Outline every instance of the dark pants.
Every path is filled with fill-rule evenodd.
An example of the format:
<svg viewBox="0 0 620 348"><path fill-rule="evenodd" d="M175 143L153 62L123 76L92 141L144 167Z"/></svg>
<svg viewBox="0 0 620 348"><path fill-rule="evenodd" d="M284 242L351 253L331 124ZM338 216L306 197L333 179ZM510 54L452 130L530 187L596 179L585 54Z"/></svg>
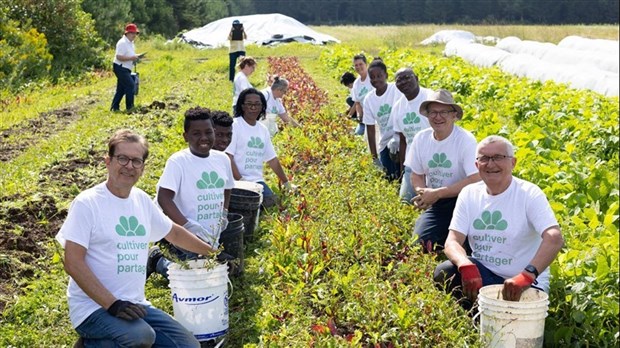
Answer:
<svg viewBox="0 0 620 348"><path fill-rule="evenodd" d="M351 97L350 95L348 98L347 96L346 102L347 104L350 108L353 107L354 103L355 103ZM357 114L355 111L351 116L352 119L357 119Z"/></svg>
<svg viewBox="0 0 620 348"><path fill-rule="evenodd" d="M455 265L451 261L447 260L437 266L434 272L434 282L439 289L442 289L451 294L458 300L462 307L469 311L473 305L473 303L463 295L461 286L462 284L460 273ZM505 280L503 277L497 275L485 267L478 261L472 257L468 257L477 267L481 275L483 286L498 284L503 284ZM542 291L543 290L533 285L532 287Z"/></svg>
<svg viewBox="0 0 620 348"><path fill-rule="evenodd" d="M242 56L243 56L247 55L245 51L236 51L238 52L233 52L229 53L229 80L232 81L234 80L235 72L235 68L237 63L237 59Z"/></svg>
<svg viewBox="0 0 620 348"><path fill-rule="evenodd" d="M448 235L449 228L457 198L452 198L440 199L428 209L421 214L416 221L414 229L414 235L425 247L429 242L433 244L434 251L442 250Z"/></svg>
<svg viewBox="0 0 620 348"><path fill-rule="evenodd" d="M390 152L387 146L379 153L379 158L383 167L385 168L386 174L387 179L391 181L400 178L400 164L393 161L390 157Z"/></svg>
<svg viewBox="0 0 620 348"><path fill-rule="evenodd" d="M135 84L134 80L131 75L131 70L123 67L117 64L113 64L113 70L117 78L117 83L116 92L113 99L111 107L111 111L118 111L120 108L120 103L124 95L125 96L126 106L126 110L131 110L134 106L134 102Z"/></svg>

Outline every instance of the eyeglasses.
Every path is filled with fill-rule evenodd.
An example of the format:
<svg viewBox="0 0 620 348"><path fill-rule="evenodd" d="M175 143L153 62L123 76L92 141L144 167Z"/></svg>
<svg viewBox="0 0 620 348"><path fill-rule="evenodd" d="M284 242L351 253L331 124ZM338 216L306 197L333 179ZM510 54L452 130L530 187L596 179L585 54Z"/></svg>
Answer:
<svg viewBox="0 0 620 348"><path fill-rule="evenodd" d="M477 157L476 160L480 163L486 164L492 161L496 163L497 163L501 162L508 158L512 158L512 156L502 155L497 155L489 156L485 156L485 155Z"/></svg>
<svg viewBox="0 0 620 348"><path fill-rule="evenodd" d="M454 110L446 110L442 111L432 111L428 112L428 116L431 117L435 117L439 115L440 116L444 118L451 114L457 112Z"/></svg>
<svg viewBox="0 0 620 348"><path fill-rule="evenodd" d="M131 160L132 166L132 167L138 169L143 167L144 165L144 160L140 158L130 158L126 156L122 155L117 155L119 156L113 156L121 166L126 166Z"/></svg>
<svg viewBox="0 0 620 348"><path fill-rule="evenodd" d="M241 105L243 105L249 108L258 108L262 107L263 104L261 103L244 103Z"/></svg>

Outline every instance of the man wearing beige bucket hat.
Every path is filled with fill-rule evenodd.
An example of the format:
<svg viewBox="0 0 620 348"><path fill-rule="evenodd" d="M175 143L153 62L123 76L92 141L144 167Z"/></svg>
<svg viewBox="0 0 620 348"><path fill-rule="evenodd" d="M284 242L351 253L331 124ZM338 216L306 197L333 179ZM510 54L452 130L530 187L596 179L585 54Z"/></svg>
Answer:
<svg viewBox="0 0 620 348"><path fill-rule="evenodd" d="M536 185L511 175L516 163L513 145L505 138L493 135L483 139L477 146L476 166L483 181L465 187L458 198L445 247L445 253L450 259L437 266L435 273L435 281L459 298L464 298L462 303L467 307L475 300L481 287L494 284L503 284L503 299L511 301L518 301L525 290L531 286L547 292L549 288L549 266L563 246L563 240L558 223L543 191ZM467 242L473 251L472 255L468 257L463 246Z"/></svg>
<svg viewBox="0 0 620 348"><path fill-rule="evenodd" d="M439 89L420 105L420 114L427 117L431 127L418 132L414 137L411 146L412 151L407 152L404 165L412 169L411 182L416 194L412 201L414 207L423 211L416 221L414 229L414 237L423 244L425 251L441 250L448 234L448 227L457 198L462 188L469 184L481 180L475 166L475 156L476 140L470 132L460 127L455 125L456 120L462 119L463 111L461 107L455 103L451 93L444 89Z"/></svg>

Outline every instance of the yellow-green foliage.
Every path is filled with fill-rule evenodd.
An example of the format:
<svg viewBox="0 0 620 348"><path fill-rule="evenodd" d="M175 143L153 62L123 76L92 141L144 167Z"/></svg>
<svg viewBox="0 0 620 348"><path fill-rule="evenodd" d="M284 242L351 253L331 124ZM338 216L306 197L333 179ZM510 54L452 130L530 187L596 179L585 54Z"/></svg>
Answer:
<svg viewBox="0 0 620 348"><path fill-rule="evenodd" d="M35 29L24 30L20 29L17 22L7 19L0 10L0 84L5 89L9 91L14 91L33 80L37 80L46 76L49 71L51 66L52 56L47 49L47 41L44 35L40 33Z"/></svg>

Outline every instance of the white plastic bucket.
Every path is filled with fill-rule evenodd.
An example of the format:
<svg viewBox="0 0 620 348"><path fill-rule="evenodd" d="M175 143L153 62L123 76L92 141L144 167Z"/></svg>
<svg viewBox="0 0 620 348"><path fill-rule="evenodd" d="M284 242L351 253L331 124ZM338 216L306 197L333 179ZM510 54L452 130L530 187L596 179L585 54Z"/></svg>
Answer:
<svg viewBox="0 0 620 348"><path fill-rule="evenodd" d="M190 269L183 269L177 264L171 264L168 271L174 315L175 319L190 331L200 341L206 341L219 338L227 333L229 324L229 311L228 302L229 298L228 287L229 282L227 271L227 265L223 264L217 266L213 269L198 268L201 260L196 261L190 261Z"/></svg>
<svg viewBox="0 0 620 348"><path fill-rule="evenodd" d="M271 137L273 137L278 131L277 118L277 114L271 113L267 113L265 119L264 119L259 122L262 122L268 129Z"/></svg>
<svg viewBox="0 0 620 348"><path fill-rule="evenodd" d="M525 291L522 295L520 301L507 301L502 299L502 284L486 286L480 289L478 296L478 307L480 318L480 333L482 341L485 347L509 348L524 347L530 348L542 347L544 336L544 326L547 315L549 301L546 293L537 289L531 288Z"/></svg>

